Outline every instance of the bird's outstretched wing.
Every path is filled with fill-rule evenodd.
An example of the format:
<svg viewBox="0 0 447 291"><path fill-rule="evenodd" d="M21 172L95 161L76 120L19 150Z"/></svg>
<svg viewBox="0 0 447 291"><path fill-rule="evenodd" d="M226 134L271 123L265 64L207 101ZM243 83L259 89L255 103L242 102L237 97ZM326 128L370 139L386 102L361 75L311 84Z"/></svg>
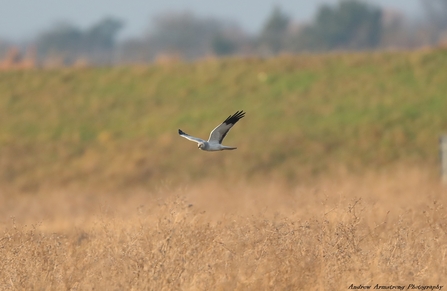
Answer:
<svg viewBox="0 0 447 291"><path fill-rule="evenodd" d="M199 138L194 137L187 134L180 129L178 131L179 135L191 141L193 141L197 143L201 143L205 141Z"/></svg>
<svg viewBox="0 0 447 291"><path fill-rule="evenodd" d="M231 115L221 124L214 128L210 134L208 142L217 142L221 144L226 135L233 125L238 121L245 116L245 112L241 111L237 111L235 114Z"/></svg>

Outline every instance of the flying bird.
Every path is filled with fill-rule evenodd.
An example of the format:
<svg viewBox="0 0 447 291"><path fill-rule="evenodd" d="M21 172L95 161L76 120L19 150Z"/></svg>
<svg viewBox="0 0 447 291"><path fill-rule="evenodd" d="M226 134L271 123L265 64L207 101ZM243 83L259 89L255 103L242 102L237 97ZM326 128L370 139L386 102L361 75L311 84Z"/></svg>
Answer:
<svg viewBox="0 0 447 291"><path fill-rule="evenodd" d="M222 142L228 132L233 126L238 121L245 116L245 112L241 111L237 111L235 114L231 115L226 119L219 125L211 131L208 141L188 135L180 129L178 131L179 135L191 141L198 143L198 148L205 151L212 151L233 150L237 147L223 146Z"/></svg>

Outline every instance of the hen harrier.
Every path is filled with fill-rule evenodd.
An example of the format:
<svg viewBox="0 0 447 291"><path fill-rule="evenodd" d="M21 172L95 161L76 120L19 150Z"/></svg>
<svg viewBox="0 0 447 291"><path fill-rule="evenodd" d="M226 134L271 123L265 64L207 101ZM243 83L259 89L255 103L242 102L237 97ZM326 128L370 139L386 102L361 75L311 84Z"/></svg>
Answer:
<svg viewBox="0 0 447 291"><path fill-rule="evenodd" d="M235 114L231 115L221 124L214 128L210 134L208 141L203 140L189 135L179 129L178 131L179 135L191 141L198 143L198 148L205 151L212 151L233 150L237 148L235 147L225 146L221 144L226 135L233 125L238 121L245 116L245 112L241 111L237 111Z"/></svg>

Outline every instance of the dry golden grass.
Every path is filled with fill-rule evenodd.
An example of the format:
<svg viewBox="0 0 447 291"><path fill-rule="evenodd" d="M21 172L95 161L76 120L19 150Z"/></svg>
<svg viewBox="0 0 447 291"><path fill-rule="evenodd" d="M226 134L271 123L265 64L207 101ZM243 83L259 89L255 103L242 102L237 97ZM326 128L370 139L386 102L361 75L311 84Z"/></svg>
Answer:
<svg viewBox="0 0 447 291"><path fill-rule="evenodd" d="M348 176L290 188L270 180L251 186L243 182L227 184L209 182L198 185L172 189L167 186L151 191L116 194L50 192L31 196L0 195L0 290L347 290L350 284L376 285L446 284L447 216L445 209L447 192L431 175L420 169L401 169L390 173L374 174L357 177Z"/></svg>

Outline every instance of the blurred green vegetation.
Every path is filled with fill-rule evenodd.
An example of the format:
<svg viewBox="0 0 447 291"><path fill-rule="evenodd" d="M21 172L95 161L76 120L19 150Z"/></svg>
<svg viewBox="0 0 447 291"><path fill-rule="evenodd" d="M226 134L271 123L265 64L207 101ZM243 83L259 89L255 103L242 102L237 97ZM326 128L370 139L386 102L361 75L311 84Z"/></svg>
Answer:
<svg viewBox="0 0 447 291"><path fill-rule="evenodd" d="M404 52L344 53L317 55L284 56L266 59L222 59L164 65L103 68L69 69L0 72L0 185L23 191L35 191L44 187L98 187L109 190L127 187L144 187L157 183L172 183L212 178L281 178L293 183L317 175L328 175L340 168L355 172L378 169L399 164L414 164L436 168L438 160L438 138L447 128L447 50L438 49L427 51ZM247 114L226 138L224 144L238 146L238 151L211 153L199 151L196 145L178 136L178 128L198 137L207 138L211 129L237 110L245 110Z"/></svg>

